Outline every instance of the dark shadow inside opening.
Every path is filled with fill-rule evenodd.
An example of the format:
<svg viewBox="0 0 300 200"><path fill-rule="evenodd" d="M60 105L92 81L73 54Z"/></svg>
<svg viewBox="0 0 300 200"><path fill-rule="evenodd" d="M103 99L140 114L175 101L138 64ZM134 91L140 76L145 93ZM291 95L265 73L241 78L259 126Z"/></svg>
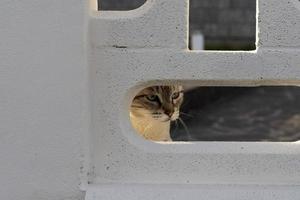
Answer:
<svg viewBox="0 0 300 200"><path fill-rule="evenodd" d="M181 124L172 122L171 127L171 136L174 141L295 141L300 140L300 88L295 86L266 86L262 87L198 87L184 93L184 101L181 107L182 114L180 116L188 128L188 133Z"/></svg>

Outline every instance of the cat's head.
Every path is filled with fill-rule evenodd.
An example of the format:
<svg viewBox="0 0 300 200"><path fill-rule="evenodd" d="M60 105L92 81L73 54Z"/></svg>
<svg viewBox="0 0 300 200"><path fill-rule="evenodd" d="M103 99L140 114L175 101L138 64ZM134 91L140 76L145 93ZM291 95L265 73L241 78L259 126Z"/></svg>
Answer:
<svg viewBox="0 0 300 200"><path fill-rule="evenodd" d="M174 85L170 86L154 86L146 88L139 92L135 97L131 105L131 113L136 117L148 117L161 122L167 122L176 120L179 116L179 110L181 105L183 101L183 87L178 85Z"/></svg>

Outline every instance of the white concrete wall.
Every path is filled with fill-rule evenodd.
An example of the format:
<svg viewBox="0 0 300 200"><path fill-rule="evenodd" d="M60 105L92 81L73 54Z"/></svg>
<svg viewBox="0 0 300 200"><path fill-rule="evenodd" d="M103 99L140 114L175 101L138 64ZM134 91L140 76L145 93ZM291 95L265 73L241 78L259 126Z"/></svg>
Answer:
<svg viewBox="0 0 300 200"><path fill-rule="evenodd" d="M128 110L131 100L140 87L156 83L168 84L177 80L190 83L208 85L249 85L298 84L300 80L300 36L300 3L296 0L259 0L258 31L257 51L247 52L191 52L187 50L187 28L188 4L186 0L150 0L138 10L126 12L96 12L96 5L91 6L91 13L86 12L85 0L32 0L22 1L2 0L0 4L0 91L1 98L0 171L0 199L55 199L62 200L84 199L84 193L79 189L87 190L86 199L170 199L271 199L299 199L300 194L300 145L289 143L222 143L204 142L161 144L143 140L134 131L130 124Z"/></svg>
<svg viewBox="0 0 300 200"><path fill-rule="evenodd" d="M82 135L87 133L86 100L87 95L86 88L86 77L87 69L84 58L85 49L83 44L85 27L84 22L85 0L29 0L23 1L1 0L0 7L0 125L0 200L65 200L84 199L84 194L79 188L79 175L83 153L81 149Z"/></svg>
<svg viewBox="0 0 300 200"><path fill-rule="evenodd" d="M90 184L87 189L87 200L96 199L153 199L245 199L249 200L256 199L300 199L300 145L295 143L278 143L262 142L258 143L238 142L190 142L156 143L144 140L135 133L130 123L128 111L132 98L143 87L153 84L167 84L179 82L201 85L283 85L300 83L300 17L299 2L295 0L262 0L258 1L257 31L257 50L248 52L192 51L187 51L187 27L188 5L186 0L149 0L145 5L133 11L125 12L94 12L90 18L90 57L92 97L92 119L93 125L90 138L92 157L90 162L91 168Z"/></svg>

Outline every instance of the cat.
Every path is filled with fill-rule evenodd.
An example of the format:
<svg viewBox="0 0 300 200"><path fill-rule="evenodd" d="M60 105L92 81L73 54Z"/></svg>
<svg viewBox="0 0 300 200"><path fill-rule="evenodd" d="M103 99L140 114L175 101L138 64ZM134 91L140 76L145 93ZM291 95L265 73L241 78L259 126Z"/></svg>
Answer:
<svg viewBox="0 0 300 200"><path fill-rule="evenodd" d="M183 101L183 87L179 85L172 85L168 86L154 86L146 88L139 92L135 97L132 102L130 109L130 116L131 122L135 130L142 136L146 139L154 141L172 141L170 134L170 127L171 121L176 121L179 117L180 111L180 107Z"/></svg>

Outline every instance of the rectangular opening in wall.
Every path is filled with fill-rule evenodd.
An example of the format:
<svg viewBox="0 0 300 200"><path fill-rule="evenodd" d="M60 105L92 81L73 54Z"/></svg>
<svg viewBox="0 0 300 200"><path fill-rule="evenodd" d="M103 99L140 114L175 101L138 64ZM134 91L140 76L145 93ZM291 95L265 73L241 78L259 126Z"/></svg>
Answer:
<svg viewBox="0 0 300 200"><path fill-rule="evenodd" d="M300 88L295 86L272 86L250 87L190 87L175 85L168 86L156 86L145 88L138 93L133 100L130 109L130 116L131 122L134 128L139 135L147 139L155 141L274 141L279 141L290 142L300 140Z"/></svg>
<svg viewBox="0 0 300 200"><path fill-rule="evenodd" d="M147 0L98 0L98 10L120 10L118 11L132 10L137 8L143 5L146 1Z"/></svg>
<svg viewBox="0 0 300 200"><path fill-rule="evenodd" d="M255 50L256 48L255 44L256 34L256 0L190 0L190 7L189 30L190 34L189 47L192 50Z"/></svg>

